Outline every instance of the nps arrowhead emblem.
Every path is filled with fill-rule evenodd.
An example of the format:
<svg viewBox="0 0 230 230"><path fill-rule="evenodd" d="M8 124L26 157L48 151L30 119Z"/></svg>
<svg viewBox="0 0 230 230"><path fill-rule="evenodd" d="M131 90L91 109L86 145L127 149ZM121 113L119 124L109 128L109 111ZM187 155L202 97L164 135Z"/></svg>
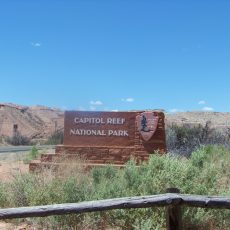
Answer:
<svg viewBox="0 0 230 230"><path fill-rule="evenodd" d="M137 124L138 130L140 133L144 141L149 141L152 137L156 131L157 129L159 118L159 117L152 112L144 112L139 115L138 115L136 119L137 119Z"/></svg>

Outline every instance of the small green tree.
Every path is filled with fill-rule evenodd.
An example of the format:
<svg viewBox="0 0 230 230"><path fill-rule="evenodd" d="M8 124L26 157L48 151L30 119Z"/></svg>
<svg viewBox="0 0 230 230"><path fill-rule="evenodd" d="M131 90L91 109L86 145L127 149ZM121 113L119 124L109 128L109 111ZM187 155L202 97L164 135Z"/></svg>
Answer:
<svg viewBox="0 0 230 230"><path fill-rule="evenodd" d="M37 150L36 146L33 146L31 150L24 160L22 161L26 164L29 164L31 161L37 158L38 158L39 154L40 156L38 149Z"/></svg>
<svg viewBox="0 0 230 230"><path fill-rule="evenodd" d="M63 138L64 134L63 136L63 131L57 131L53 133L48 139L46 143L46 144L51 145L63 144Z"/></svg>

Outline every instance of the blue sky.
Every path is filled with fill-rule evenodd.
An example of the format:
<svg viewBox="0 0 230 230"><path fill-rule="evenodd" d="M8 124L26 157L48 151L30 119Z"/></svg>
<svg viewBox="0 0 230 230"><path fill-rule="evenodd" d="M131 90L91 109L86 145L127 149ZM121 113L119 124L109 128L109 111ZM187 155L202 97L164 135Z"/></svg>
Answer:
<svg viewBox="0 0 230 230"><path fill-rule="evenodd" d="M27 105L43 105L65 109L103 110L164 109L168 111L214 110L230 112L230 9L230 0L195 0L191 1L153 0L114 0L108 1L96 0L10 0L0 2L0 102L9 102Z"/></svg>

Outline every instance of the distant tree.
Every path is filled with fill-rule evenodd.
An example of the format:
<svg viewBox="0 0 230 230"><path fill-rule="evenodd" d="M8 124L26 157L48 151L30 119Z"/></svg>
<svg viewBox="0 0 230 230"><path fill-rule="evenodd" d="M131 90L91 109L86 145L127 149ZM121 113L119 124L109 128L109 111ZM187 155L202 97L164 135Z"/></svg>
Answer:
<svg viewBox="0 0 230 230"><path fill-rule="evenodd" d="M12 137L8 137L6 140L7 142L8 143L15 146L24 145L30 145L30 141L31 142L29 138L25 136L24 136L19 132L17 131L16 133L15 131Z"/></svg>
<svg viewBox="0 0 230 230"><path fill-rule="evenodd" d="M47 144L52 145L63 144L63 135L64 137L63 131L57 131L53 133L48 139L46 143Z"/></svg>

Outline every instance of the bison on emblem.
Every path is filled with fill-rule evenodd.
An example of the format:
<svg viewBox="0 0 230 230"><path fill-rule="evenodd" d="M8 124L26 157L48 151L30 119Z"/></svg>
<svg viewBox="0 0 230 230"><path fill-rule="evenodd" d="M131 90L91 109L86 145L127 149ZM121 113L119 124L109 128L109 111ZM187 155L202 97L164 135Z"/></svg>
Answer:
<svg viewBox="0 0 230 230"><path fill-rule="evenodd" d="M157 129L159 118L159 117L152 112L143 112L143 113L137 116L137 121L138 131L139 131L141 135L144 140L145 141L149 141L152 137L156 131Z"/></svg>

